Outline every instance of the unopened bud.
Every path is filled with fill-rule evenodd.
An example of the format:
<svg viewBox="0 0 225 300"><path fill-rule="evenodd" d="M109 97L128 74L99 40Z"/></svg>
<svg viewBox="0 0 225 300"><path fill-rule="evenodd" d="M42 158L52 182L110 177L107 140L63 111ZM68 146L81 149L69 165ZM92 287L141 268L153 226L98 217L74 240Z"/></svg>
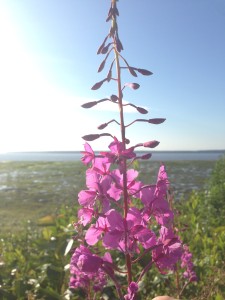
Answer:
<svg viewBox="0 0 225 300"><path fill-rule="evenodd" d="M107 75L107 81L109 82L111 80L112 76L112 71L110 69Z"/></svg>
<svg viewBox="0 0 225 300"><path fill-rule="evenodd" d="M151 141L143 143L143 146L149 148L154 148L159 145L160 142L159 142L155 140Z"/></svg>
<svg viewBox="0 0 225 300"><path fill-rule="evenodd" d="M94 90L95 90L99 89L106 80L106 79L103 80L94 84L91 89Z"/></svg>
<svg viewBox="0 0 225 300"><path fill-rule="evenodd" d="M106 123L102 123L104 124L99 125L97 128L101 130L105 128L105 126L106 128L108 124Z"/></svg>
<svg viewBox="0 0 225 300"><path fill-rule="evenodd" d="M101 54L106 54L107 53L109 48L112 43L109 43L109 44L101 49Z"/></svg>
<svg viewBox="0 0 225 300"><path fill-rule="evenodd" d="M83 108L90 108L96 105L97 103L97 101L95 101L91 102L85 103L81 105Z"/></svg>
<svg viewBox="0 0 225 300"><path fill-rule="evenodd" d="M149 112L147 110L141 107L136 107L137 111L142 114L146 114Z"/></svg>
<svg viewBox="0 0 225 300"><path fill-rule="evenodd" d="M100 54L102 50L105 45L106 42L108 38L108 34L99 48L97 52L97 54Z"/></svg>
<svg viewBox="0 0 225 300"><path fill-rule="evenodd" d="M133 75L135 77L137 77L137 75L133 68L132 67L128 67L128 69L132 76Z"/></svg>
<svg viewBox="0 0 225 300"><path fill-rule="evenodd" d="M101 72L104 68L105 64L105 60L103 60L98 69L98 72Z"/></svg>
<svg viewBox="0 0 225 300"><path fill-rule="evenodd" d="M86 135L82 137L85 141L92 141L97 139L101 136L98 134L88 134L90 135Z"/></svg>
<svg viewBox="0 0 225 300"><path fill-rule="evenodd" d="M154 74L152 72L145 69L139 69L138 67L137 71L143 75L148 76Z"/></svg>
<svg viewBox="0 0 225 300"><path fill-rule="evenodd" d="M150 119L149 118L148 123L156 124L161 124L162 123L167 119L163 118L155 118L154 119Z"/></svg>
<svg viewBox="0 0 225 300"><path fill-rule="evenodd" d="M127 86L135 90L139 88L141 86L137 83L126 83L125 86Z"/></svg>
<svg viewBox="0 0 225 300"><path fill-rule="evenodd" d="M120 52L123 50L123 46L119 38L116 38L116 43L117 51Z"/></svg>
<svg viewBox="0 0 225 300"><path fill-rule="evenodd" d="M113 95L110 96L110 100L113 102L117 102L118 100L118 96L117 96L113 94Z"/></svg>
<svg viewBox="0 0 225 300"><path fill-rule="evenodd" d="M151 153L147 153L147 154L142 155L140 158L144 160L147 159L151 158L152 154Z"/></svg>

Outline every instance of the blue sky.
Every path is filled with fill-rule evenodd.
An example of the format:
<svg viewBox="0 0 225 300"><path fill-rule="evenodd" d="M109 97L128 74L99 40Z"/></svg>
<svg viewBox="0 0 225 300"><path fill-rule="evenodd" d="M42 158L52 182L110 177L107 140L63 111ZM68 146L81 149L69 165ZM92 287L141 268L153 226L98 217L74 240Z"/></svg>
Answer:
<svg viewBox="0 0 225 300"><path fill-rule="evenodd" d="M19 0L0 0L0 37L1 41L0 54L0 152L12 151L81 150L84 142L80 136L90 133L98 133L97 126L114 118L118 119L118 114L113 105L99 105L93 109L86 110L79 107L83 103L104 98L116 92L115 84L105 84L101 90L91 91L91 86L105 77L107 69L98 75L97 69L104 56L96 56L96 51L109 30L109 24L105 22L110 0ZM124 47L123 55L132 66L149 69L153 72L153 76L134 78L123 72L123 82L138 82L142 87L137 91L124 91L124 99L149 109L147 118L166 117L166 122L160 125L136 124L127 131L127 136L133 144L150 140L160 140L159 150L194 150L225 149L225 4L224 0L169 0L143 0L139 1L129 0L119 0L118 5L120 16L118 20L120 36ZM106 149L111 140L107 137L92 143L94 149ZM133 111L126 111L126 123L140 116ZM117 126L113 124L106 129L114 135L120 135Z"/></svg>

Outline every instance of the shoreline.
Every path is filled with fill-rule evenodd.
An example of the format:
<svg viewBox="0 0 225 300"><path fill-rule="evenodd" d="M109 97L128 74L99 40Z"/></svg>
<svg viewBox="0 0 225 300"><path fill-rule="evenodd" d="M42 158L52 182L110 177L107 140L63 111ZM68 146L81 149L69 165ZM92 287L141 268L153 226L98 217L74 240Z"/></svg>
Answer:
<svg viewBox="0 0 225 300"><path fill-rule="evenodd" d="M44 151L42 152L18 152L0 153L0 162L15 161L75 161L79 161L83 154L79 151ZM225 150L200 150L196 151L136 151L137 156L142 155L146 153L152 153L151 161L178 161L182 160L186 161L190 160L198 160L205 161L203 160L211 161L209 160L215 161L225 155Z"/></svg>

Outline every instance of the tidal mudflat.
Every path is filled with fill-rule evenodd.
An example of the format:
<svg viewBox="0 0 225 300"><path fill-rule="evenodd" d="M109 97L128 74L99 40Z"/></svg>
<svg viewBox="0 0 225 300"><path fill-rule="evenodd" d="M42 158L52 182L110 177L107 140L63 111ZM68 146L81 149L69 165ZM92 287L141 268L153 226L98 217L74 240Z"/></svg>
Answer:
<svg viewBox="0 0 225 300"><path fill-rule="evenodd" d="M38 219L46 215L56 215L59 208L63 205L77 206L77 195L80 190L85 188L85 167L79 162L65 161L67 162L0 162L0 232L7 231L15 232L23 228L24 224L31 222L36 223ZM198 190L204 188L207 181L213 168L215 161L170 161L165 163L172 188L174 192L176 201L183 200L188 197L192 190ZM149 161L144 163L140 163L139 168L140 179L149 184L155 183L160 162L154 161Z"/></svg>

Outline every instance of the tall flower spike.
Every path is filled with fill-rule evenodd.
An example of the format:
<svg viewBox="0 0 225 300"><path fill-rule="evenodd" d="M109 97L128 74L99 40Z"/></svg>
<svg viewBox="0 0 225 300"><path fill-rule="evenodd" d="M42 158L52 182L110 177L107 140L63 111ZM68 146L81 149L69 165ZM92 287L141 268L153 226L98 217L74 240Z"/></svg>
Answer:
<svg viewBox="0 0 225 300"><path fill-rule="evenodd" d="M122 69L129 72L132 76L137 77L137 73L147 76L153 74L149 70L133 67L119 53L124 49L119 37L117 21L119 14L117 7L117 0L112 0L106 21L111 23L109 33L100 46L96 54L106 55L99 67L98 72L103 71L106 67L105 62L114 54L113 58L105 78L92 86L92 90L99 90L105 82L115 81L117 88L117 92L109 97L83 104L82 108L90 108L102 102L109 101L118 106L119 122L114 119L102 123L97 128L101 130L113 122L119 125L121 138L117 138L112 133L88 134L82 137L86 141L93 141L102 137L110 137L114 140L108 146L109 150L96 154L88 143L84 144L82 162L89 167L86 173L86 189L80 191L78 195L78 201L81 207L78 211L78 225L85 227L81 240L87 244L90 248L80 245L73 251L70 270L71 274L70 288L83 288L87 294L87 299L97 299L96 293L102 290L109 277L114 284L119 299L134 300L139 290L139 282L154 264L163 274L169 270L174 270L179 259L182 258L182 267L186 268L184 276L191 281L195 279L191 257L187 247L182 247L179 237L173 231L173 213L167 199L169 184L164 165L160 166L156 184L144 184L138 180L138 171L129 167L137 159L148 159L152 156L150 152L137 156L134 150L139 147L154 148L159 145L159 141L153 140L138 143L134 146L126 147L130 142L126 135L126 128L137 122L143 122L156 125L164 122L165 118L136 119L126 126L124 120L124 107L128 105L134 108L141 114L147 114L148 110L138 105L123 101L123 91L127 86L134 91L140 87L139 83L123 83L121 74ZM127 277L126 284L121 285L114 273L118 268L109 253L104 251L108 250L120 252L124 259L125 273ZM133 264L139 262L143 257L147 262L138 275L133 270ZM116 74L112 76L114 69Z"/></svg>

